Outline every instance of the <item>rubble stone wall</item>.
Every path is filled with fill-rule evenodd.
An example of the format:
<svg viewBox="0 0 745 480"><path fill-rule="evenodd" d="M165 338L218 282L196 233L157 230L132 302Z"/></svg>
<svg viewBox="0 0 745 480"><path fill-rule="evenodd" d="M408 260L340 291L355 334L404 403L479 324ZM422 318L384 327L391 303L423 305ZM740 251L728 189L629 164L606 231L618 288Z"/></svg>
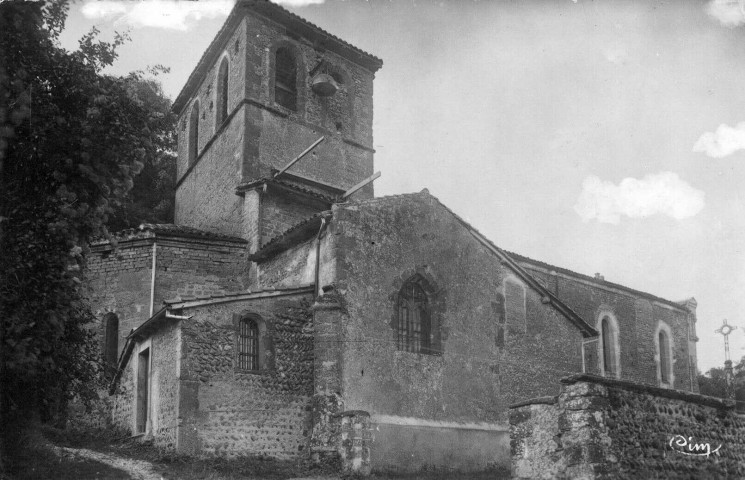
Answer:
<svg viewBox="0 0 745 480"><path fill-rule="evenodd" d="M732 402L685 392L589 375L578 375L564 379L561 394L554 398L542 398L513 405L510 414L511 456L514 478L741 478L745 475L745 419L735 412Z"/></svg>
<svg viewBox="0 0 745 480"><path fill-rule="evenodd" d="M183 323L183 347L181 377L182 393L180 414L182 421L179 443L180 451L228 456L253 454L289 458L307 454L310 434L311 398L313 391L313 332L309 293L297 295L211 305L184 311L193 318ZM259 316L266 326L262 338L266 354L263 367L258 371L241 371L237 364L237 318L248 313Z"/></svg>

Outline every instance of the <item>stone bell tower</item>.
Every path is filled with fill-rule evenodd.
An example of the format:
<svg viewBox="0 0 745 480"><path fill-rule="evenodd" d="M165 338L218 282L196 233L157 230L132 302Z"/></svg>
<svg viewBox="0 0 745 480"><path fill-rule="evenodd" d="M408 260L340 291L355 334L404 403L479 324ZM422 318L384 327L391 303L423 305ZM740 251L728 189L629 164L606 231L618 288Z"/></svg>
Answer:
<svg viewBox="0 0 745 480"><path fill-rule="evenodd" d="M248 239L250 254L275 236L316 213L327 209L340 194L373 173L372 102L374 73L383 65L381 60L353 46L282 8L267 1L239 0L225 23L201 59L174 103L173 110L178 113L178 163L175 223ZM371 183L354 194L358 198L373 197L373 189ZM301 160L285 169L290 162L307 151Z"/></svg>

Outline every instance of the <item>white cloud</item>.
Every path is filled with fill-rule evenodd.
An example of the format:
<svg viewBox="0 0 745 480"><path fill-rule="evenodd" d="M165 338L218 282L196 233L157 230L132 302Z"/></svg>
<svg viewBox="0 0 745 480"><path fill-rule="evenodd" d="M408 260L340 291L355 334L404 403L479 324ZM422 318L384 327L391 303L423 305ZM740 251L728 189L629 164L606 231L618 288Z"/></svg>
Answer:
<svg viewBox="0 0 745 480"><path fill-rule="evenodd" d="M82 12L85 17L91 19L97 19L110 17L120 15L126 12L127 8L122 2L110 1L89 1L83 5Z"/></svg>
<svg viewBox="0 0 745 480"><path fill-rule="evenodd" d="M126 25L136 28L149 27L180 30L185 31L190 27L190 23L205 18L213 18L229 15L235 0L184 1L168 0L153 0L138 2L110 1L87 1L82 8L82 14L88 18L97 19L104 18L108 19L115 18L115 25Z"/></svg>
<svg viewBox="0 0 745 480"><path fill-rule="evenodd" d="M304 7L311 5L318 5L323 4L326 0L273 0L274 3L284 6L293 8Z"/></svg>
<svg viewBox="0 0 745 480"><path fill-rule="evenodd" d="M647 175L643 179L625 178L617 185L594 176L588 176L583 183L583 189L574 208L584 221L595 219L604 223L619 224L621 215L633 218L646 217L657 214L663 214L679 220L694 216L703 209L705 193L695 189L672 172L659 172L661 173Z"/></svg>
<svg viewBox="0 0 745 480"><path fill-rule="evenodd" d="M706 6L706 12L711 16L716 19L722 24L729 27L734 27L745 24L745 0L711 0Z"/></svg>
<svg viewBox="0 0 745 480"><path fill-rule="evenodd" d="M721 124L715 132L705 132L697 141L693 147L693 152L701 152L710 157L719 158L727 156L739 150L745 150L745 122L740 122L735 127L731 127L725 124Z"/></svg>

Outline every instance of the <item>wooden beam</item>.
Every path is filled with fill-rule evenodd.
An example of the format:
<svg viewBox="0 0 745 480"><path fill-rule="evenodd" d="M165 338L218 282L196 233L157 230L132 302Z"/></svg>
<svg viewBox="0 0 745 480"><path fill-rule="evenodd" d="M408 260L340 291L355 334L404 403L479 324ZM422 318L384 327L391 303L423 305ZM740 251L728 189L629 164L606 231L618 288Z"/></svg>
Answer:
<svg viewBox="0 0 745 480"><path fill-rule="evenodd" d="M343 194L342 193L341 199L345 199L369 183L375 180L381 176L381 172L377 172L363 180L348 190Z"/></svg>
<svg viewBox="0 0 745 480"><path fill-rule="evenodd" d="M325 136L322 136L310 146L289 163L283 168L273 176L274 179L289 169L311 151L318 145L325 140Z"/></svg>

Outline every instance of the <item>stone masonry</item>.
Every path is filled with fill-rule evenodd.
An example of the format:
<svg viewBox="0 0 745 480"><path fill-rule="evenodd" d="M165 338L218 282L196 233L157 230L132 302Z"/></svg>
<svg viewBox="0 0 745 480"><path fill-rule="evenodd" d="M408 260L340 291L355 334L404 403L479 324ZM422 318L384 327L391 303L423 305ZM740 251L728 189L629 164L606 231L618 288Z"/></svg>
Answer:
<svg viewBox="0 0 745 480"><path fill-rule="evenodd" d="M562 380L563 388L557 397L530 400L511 406L510 416L513 474L515 478L569 478L573 479L620 478L742 478L745 473L745 420L735 412L733 403L691 393L586 375L576 375Z"/></svg>

